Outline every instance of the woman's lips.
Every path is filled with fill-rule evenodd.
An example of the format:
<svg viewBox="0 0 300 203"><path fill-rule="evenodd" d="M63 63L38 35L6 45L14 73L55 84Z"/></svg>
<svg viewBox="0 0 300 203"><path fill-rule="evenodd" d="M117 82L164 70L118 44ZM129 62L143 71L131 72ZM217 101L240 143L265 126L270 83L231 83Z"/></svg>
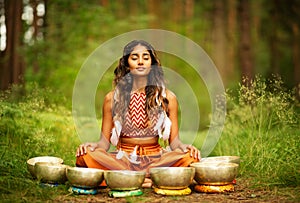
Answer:
<svg viewBox="0 0 300 203"><path fill-rule="evenodd" d="M137 67L136 70L141 71L143 71L147 68L145 67Z"/></svg>

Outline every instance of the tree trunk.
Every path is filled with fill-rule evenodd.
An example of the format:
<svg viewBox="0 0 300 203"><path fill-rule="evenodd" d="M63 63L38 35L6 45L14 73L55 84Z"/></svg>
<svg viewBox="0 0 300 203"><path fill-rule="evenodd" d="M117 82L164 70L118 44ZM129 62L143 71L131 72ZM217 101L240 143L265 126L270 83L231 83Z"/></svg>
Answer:
<svg viewBox="0 0 300 203"><path fill-rule="evenodd" d="M22 82L23 80L24 66L22 57L20 53L20 49L22 44L22 22L21 18L23 7L22 1L18 0L4 0L5 8L5 20L7 32L6 35L7 39L6 48L1 56L1 86L1 90L7 89L12 83L18 84Z"/></svg>
<svg viewBox="0 0 300 203"><path fill-rule="evenodd" d="M299 63L300 55L300 46L299 48L300 39L299 26L296 22L292 24L293 36L293 46L292 44L293 50L292 48L293 53L293 57L294 73L294 79L298 92L297 96L299 100L300 98L300 61Z"/></svg>
<svg viewBox="0 0 300 203"><path fill-rule="evenodd" d="M139 6L137 3L138 2L134 0L130 0L126 3L129 4L130 10L130 15L134 16L138 16Z"/></svg>
<svg viewBox="0 0 300 203"><path fill-rule="evenodd" d="M108 7L109 5L109 0L100 0L100 5L104 7Z"/></svg>
<svg viewBox="0 0 300 203"><path fill-rule="evenodd" d="M226 44L225 17L225 5L224 0L219 0L217 1L213 1L214 8L213 13L213 26L212 30L213 50L213 59L219 71L224 83L226 84L227 75L225 70L226 66L226 59L225 55L226 51Z"/></svg>
<svg viewBox="0 0 300 203"><path fill-rule="evenodd" d="M236 0L227 0L227 6L228 4L227 13L228 11L227 18L227 43L228 41L226 48L228 51L224 53L227 53L227 66L226 70L228 79L228 81L233 81L234 77L236 61L236 50L237 22L237 16L236 7L237 5Z"/></svg>
<svg viewBox="0 0 300 203"><path fill-rule="evenodd" d="M194 14L194 0L186 0L185 3L185 18L186 30L189 36L190 35L193 33L194 33L193 24L190 22L193 20Z"/></svg>
<svg viewBox="0 0 300 203"><path fill-rule="evenodd" d="M175 0L177 1L172 1L172 8L170 8L171 10L172 16L171 14L171 19L173 22L174 23L173 26L177 32L180 31L181 26L182 27L181 23L182 25L183 9L183 4L182 4L183 2L179 0Z"/></svg>
<svg viewBox="0 0 300 203"><path fill-rule="evenodd" d="M272 7L271 13L272 11L272 15L270 17L271 20L270 29L271 30L270 35L269 41L270 45L270 68L271 72L276 74L280 74L280 64L279 60L280 58L280 54L278 46L279 41L278 34L278 20L279 22L278 10L273 8Z"/></svg>
<svg viewBox="0 0 300 203"><path fill-rule="evenodd" d="M248 0L240 0L239 5L239 10L240 26L239 24L240 30L240 48L239 53L240 53L239 57L240 61L241 73L242 77L245 77L249 79L249 80L253 79L254 74L253 65L252 41L251 36L250 12L251 9L250 4Z"/></svg>
<svg viewBox="0 0 300 203"><path fill-rule="evenodd" d="M160 23L160 15L159 17L160 11L159 13L160 6L157 6L161 4L161 1L157 0L148 0L146 4L147 6L148 4L148 13L153 17L150 21L149 27L154 29L159 27Z"/></svg>

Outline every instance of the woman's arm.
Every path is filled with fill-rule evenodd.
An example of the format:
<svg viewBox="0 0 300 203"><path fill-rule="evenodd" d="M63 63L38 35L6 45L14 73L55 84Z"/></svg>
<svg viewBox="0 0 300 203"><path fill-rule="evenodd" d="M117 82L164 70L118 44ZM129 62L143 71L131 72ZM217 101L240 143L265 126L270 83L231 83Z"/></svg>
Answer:
<svg viewBox="0 0 300 203"><path fill-rule="evenodd" d="M102 110L102 120L101 137L99 141L100 142L88 142L80 145L77 150L76 155L77 156L83 155L86 154L88 148L92 151L93 151L97 148L101 148L107 151L109 149L110 145L110 141L111 133L113 126L112 110L113 92L110 92L105 96L103 105Z"/></svg>
<svg viewBox="0 0 300 203"><path fill-rule="evenodd" d="M191 145L186 144L182 143L179 137L178 118L178 104L177 99L175 94L169 90L167 90L166 93L167 94L167 98L169 102L168 106L169 118L171 121L172 122L170 135L169 140L170 146L172 150L179 148L180 149L185 152L189 150L190 150L190 154L192 158L193 155L194 157L199 159L199 161L201 157L200 152L197 148Z"/></svg>
<svg viewBox="0 0 300 203"><path fill-rule="evenodd" d="M166 90L166 93L168 101L169 101L168 108L169 119L170 119L172 123L171 128L169 140L169 143L171 143L177 138L179 134L178 123L178 104L177 99L175 94L169 90Z"/></svg>
<svg viewBox="0 0 300 203"><path fill-rule="evenodd" d="M110 145L110 139L113 126L112 108L113 96L114 95L113 91L110 91L105 97L102 110L102 119L101 138L99 144L99 146L107 151L109 149Z"/></svg>

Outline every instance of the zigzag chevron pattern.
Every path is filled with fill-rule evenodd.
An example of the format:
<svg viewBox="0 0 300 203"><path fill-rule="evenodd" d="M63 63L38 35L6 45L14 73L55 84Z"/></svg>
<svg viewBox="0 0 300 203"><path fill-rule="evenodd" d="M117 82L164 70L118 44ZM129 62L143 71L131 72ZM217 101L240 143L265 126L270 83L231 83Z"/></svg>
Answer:
<svg viewBox="0 0 300 203"><path fill-rule="evenodd" d="M129 137L144 136L142 137L149 136L153 136L157 135L157 132L152 129L154 128L149 126L149 119L148 117L145 109L146 95L145 93L134 93L131 95L131 99L129 105L129 110L127 114L126 115L126 119L123 125L122 130L121 136L124 137L131 136ZM155 124L157 120L156 116L151 116L151 120L152 122L151 126L154 126L153 123Z"/></svg>
<svg viewBox="0 0 300 203"><path fill-rule="evenodd" d="M146 128L147 126L147 115L145 110L145 106L146 96L144 93L140 93L140 94L135 93L134 95L133 93L131 97L129 111L131 120L133 125L138 128Z"/></svg>

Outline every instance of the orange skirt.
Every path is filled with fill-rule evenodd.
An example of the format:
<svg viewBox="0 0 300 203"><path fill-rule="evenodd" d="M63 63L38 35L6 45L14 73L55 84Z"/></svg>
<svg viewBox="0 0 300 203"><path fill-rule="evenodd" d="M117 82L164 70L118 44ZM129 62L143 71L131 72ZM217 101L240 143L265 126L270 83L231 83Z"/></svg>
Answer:
<svg viewBox="0 0 300 203"><path fill-rule="evenodd" d="M120 149L128 154L128 155L136 149L137 155L137 163L132 163L124 156L120 159L116 158L117 152L107 152L104 150L99 148L94 151L88 150L87 154L77 157L76 166L81 167L97 168L105 170L125 170L146 171L149 177L149 169L153 167L184 167L189 166L192 162L197 162L200 160L191 157L189 152L182 152L181 150L177 149L173 151L165 151L158 143L154 144L150 144L140 145L124 143L119 143L116 149Z"/></svg>

